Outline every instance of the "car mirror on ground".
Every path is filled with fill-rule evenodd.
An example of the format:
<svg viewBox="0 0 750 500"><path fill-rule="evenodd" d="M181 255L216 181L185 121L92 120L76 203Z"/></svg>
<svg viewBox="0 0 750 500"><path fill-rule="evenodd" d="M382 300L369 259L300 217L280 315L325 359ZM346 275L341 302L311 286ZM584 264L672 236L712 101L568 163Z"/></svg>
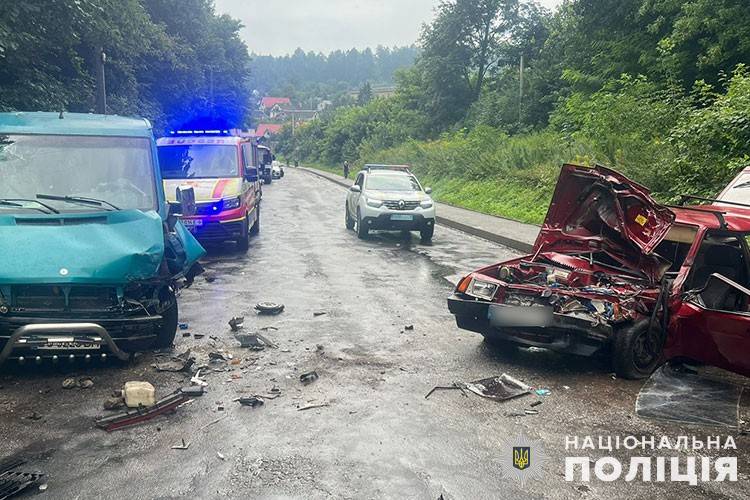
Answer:
<svg viewBox="0 0 750 500"><path fill-rule="evenodd" d="M428 187L427 186L424 190L425 193L429 195L432 194L432 188Z"/></svg>
<svg viewBox="0 0 750 500"><path fill-rule="evenodd" d="M196 208L195 193L192 186L180 186L176 188L176 199L179 206L180 214L178 215L191 217L196 214Z"/></svg>
<svg viewBox="0 0 750 500"><path fill-rule="evenodd" d="M354 193L360 193L361 191L361 187L357 185L354 185L350 187L350 191Z"/></svg>

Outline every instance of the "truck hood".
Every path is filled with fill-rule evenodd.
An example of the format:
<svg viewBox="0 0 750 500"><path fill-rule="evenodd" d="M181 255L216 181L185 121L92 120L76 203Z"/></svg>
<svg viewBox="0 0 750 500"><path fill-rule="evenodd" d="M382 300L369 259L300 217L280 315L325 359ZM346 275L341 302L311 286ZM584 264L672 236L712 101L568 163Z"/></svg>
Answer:
<svg viewBox="0 0 750 500"><path fill-rule="evenodd" d="M582 253L604 251L630 269L641 272L654 281L658 281L665 270L664 261L652 253L666 235L675 219L674 213L653 200L648 189L607 168L600 166L590 168L566 164L562 168L545 221L534 246L534 252Z"/></svg>
<svg viewBox="0 0 750 500"><path fill-rule="evenodd" d="M162 219L158 213L151 211L128 210L79 214L43 215L0 215L0 284L123 284L131 281L156 277L164 255L165 245Z"/></svg>
<svg viewBox="0 0 750 500"><path fill-rule="evenodd" d="M164 189L168 202L176 202L176 189L180 186L189 186L193 187L195 194L195 198L197 202L215 201L224 198L238 197L242 190L243 178L222 178L218 179L174 179L164 180Z"/></svg>

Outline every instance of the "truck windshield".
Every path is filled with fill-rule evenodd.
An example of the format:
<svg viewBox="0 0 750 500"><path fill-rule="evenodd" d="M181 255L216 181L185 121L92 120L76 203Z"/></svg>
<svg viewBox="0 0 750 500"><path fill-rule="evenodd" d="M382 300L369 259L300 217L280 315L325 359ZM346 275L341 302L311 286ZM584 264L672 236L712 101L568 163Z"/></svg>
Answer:
<svg viewBox="0 0 750 500"><path fill-rule="evenodd" d="M78 136L42 135L0 135L0 200L13 200L0 205L0 213L36 211L40 208L34 201L39 194L63 197L92 198L106 202L106 207L73 203L63 200L44 200L43 202L61 212L88 212L95 210L111 209L110 204L121 209L155 210L157 206L155 178L149 139L143 138Z"/></svg>
<svg viewBox="0 0 750 500"><path fill-rule="evenodd" d="M163 179L223 178L240 176L240 172L236 148L232 145L181 145L173 146L159 146L158 151L161 171Z"/></svg>

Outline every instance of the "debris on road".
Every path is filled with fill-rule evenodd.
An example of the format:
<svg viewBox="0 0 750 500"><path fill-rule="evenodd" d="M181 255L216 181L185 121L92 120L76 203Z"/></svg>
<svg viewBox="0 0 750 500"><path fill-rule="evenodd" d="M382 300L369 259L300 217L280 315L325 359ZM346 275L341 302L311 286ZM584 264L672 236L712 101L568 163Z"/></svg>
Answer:
<svg viewBox="0 0 750 500"><path fill-rule="evenodd" d="M466 384L466 388L470 391L480 396L497 401L502 401L529 394L530 388L518 380L504 373L497 377L491 377L476 381Z"/></svg>
<svg viewBox="0 0 750 500"><path fill-rule="evenodd" d="M316 317L323 316L321 315L325 315L328 313L325 311L315 311L314 313L313 311L313 316Z"/></svg>
<svg viewBox="0 0 750 500"><path fill-rule="evenodd" d="M240 347L247 348L254 350L262 350L266 347L274 348L279 347L274 342L262 335L256 333L254 334L245 334L235 335L236 339L240 342Z"/></svg>
<svg viewBox="0 0 750 500"><path fill-rule="evenodd" d="M208 283L213 283L216 279L216 278L213 274L207 273L205 273L203 277L204 277L204 280Z"/></svg>
<svg viewBox="0 0 750 500"><path fill-rule="evenodd" d="M525 414L530 415L535 415L539 414L539 412L538 410L530 409L525 409L524 412Z"/></svg>
<svg viewBox="0 0 750 500"><path fill-rule="evenodd" d="M180 450L186 450L189 448L190 444L189 442L186 442L184 438L182 439L181 440L181 444L175 445L172 446L171 449Z"/></svg>
<svg viewBox="0 0 750 500"><path fill-rule="evenodd" d="M208 356L210 362L218 362L223 361L225 362L230 360L234 357L231 354L224 351L211 351Z"/></svg>
<svg viewBox="0 0 750 500"><path fill-rule="evenodd" d="M412 324L408 325L405 325L404 328L405 331L413 331L414 329L414 325Z"/></svg>
<svg viewBox="0 0 750 500"><path fill-rule="evenodd" d="M206 336L203 334L199 334L195 333L197 334L193 334L193 337L198 340L203 338Z"/></svg>
<svg viewBox="0 0 750 500"><path fill-rule="evenodd" d="M100 418L95 421L96 426L110 432L118 430L148 421L158 416L173 412L180 406L190 400L190 396L183 393L179 390L172 394L158 401L152 407L142 407L127 411L121 414Z"/></svg>
<svg viewBox="0 0 750 500"><path fill-rule="evenodd" d="M208 383L200 378L200 373L201 371L202 370L198 369L194 376L190 379L191 384L196 385L201 387L205 387L208 386Z"/></svg>
<svg viewBox="0 0 750 500"><path fill-rule="evenodd" d="M254 408L260 407L260 406L264 405L264 401L261 397L255 396L248 397L241 397L236 400L243 406L248 406Z"/></svg>
<svg viewBox="0 0 750 500"><path fill-rule="evenodd" d="M707 375L701 375L679 366L675 367L665 365L652 374L641 389L636 401L636 414L642 418L673 421L683 423L738 428L738 410L743 388L729 381Z"/></svg>
<svg viewBox="0 0 750 500"><path fill-rule="evenodd" d="M541 396L547 396L552 393L551 392L549 389L541 388L539 389L535 389L534 392L536 395Z"/></svg>
<svg viewBox="0 0 750 500"><path fill-rule="evenodd" d="M243 328L244 321L244 317L240 316L238 317L232 317L229 322L229 325L232 331L237 331Z"/></svg>
<svg viewBox="0 0 750 500"><path fill-rule="evenodd" d="M259 314L276 315L280 314L284 309L285 305L271 302L259 302L255 307Z"/></svg>
<svg viewBox="0 0 750 500"><path fill-rule="evenodd" d="M154 386L148 382L142 381L129 381L124 384L122 393L126 406L130 408L148 407L152 406L156 403Z"/></svg>
<svg viewBox="0 0 750 500"><path fill-rule="evenodd" d="M221 452L217 452L217 456L219 459L223 461L227 459L226 458Z"/></svg>
<svg viewBox="0 0 750 500"><path fill-rule="evenodd" d="M178 355L171 357L169 361L160 362L152 365L157 371L166 372L189 372L196 359L191 354L190 349Z"/></svg>
<svg viewBox="0 0 750 500"><path fill-rule="evenodd" d="M25 460L15 459L10 459L0 462L0 500L3 500L22 492L39 481L45 475L40 473L34 473L22 472L13 470L27 462Z"/></svg>
<svg viewBox="0 0 750 500"><path fill-rule="evenodd" d="M62 389L71 389L76 388L87 389L93 387L94 383L91 378L85 377L78 379L73 377L69 377L62 381Z"/></svg>
<svg viewBox="0 0 750 500"><path fill-rule="evenodd" d="M328 407L330 406L330 403L326 402L326 403L315 404L307 405L302 407L298 407L297 411L303 411L317 408Z"/></svg>
<svg viewBox="0 0 750 500"><path fill-rule="evenodd" d="M540 405L543 404L543 401L539 400L537 401L535 401L530 404L530 407L535 407Z"/></svg>
<svg viewBox="0 0 750 500"><path fill-rule="evenodd" d="M461 390L462 394L467 397L465 390L465 384L460 382L453 382L452 386L435 386L425 395L425 399L428 399L430 395L431 395L438 390Z"/></svg>
<svg viewBox="0 0 750 500"><path fill-rule="evenodd" d="M301 383L305 385L309 384L313 382L319 378L319 376L316 371L313 371L301 374L299 378Z"/></svg>
<svg viewBox="0 0 750 500"><path fill-rule="evenodd" d="M125 401L120 391L118 391L120 395L114 396L114 395L106 399L103 404L103 408L110 411L119 409L125 407Z"/></svg>
<svg viewBox="0 0 750 500"><path fill-rule="evenodd" d="M182 322L178 324L179 329L182 330L186 330L189 328L189 324L187 323L182 323Z"/></svg>

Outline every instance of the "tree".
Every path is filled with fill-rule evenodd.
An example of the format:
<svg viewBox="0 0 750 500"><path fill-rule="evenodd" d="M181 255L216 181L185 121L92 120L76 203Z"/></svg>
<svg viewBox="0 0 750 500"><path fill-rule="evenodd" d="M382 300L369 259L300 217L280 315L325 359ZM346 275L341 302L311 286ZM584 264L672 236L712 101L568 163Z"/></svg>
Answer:
<svg viewBox="0 0 750 500"><path fill-rule="evenodd" d="M357 101L358 105L363 106L369 103L373 98L373 92L371 84L369 82L365 82L360 88Z"/></svg>

